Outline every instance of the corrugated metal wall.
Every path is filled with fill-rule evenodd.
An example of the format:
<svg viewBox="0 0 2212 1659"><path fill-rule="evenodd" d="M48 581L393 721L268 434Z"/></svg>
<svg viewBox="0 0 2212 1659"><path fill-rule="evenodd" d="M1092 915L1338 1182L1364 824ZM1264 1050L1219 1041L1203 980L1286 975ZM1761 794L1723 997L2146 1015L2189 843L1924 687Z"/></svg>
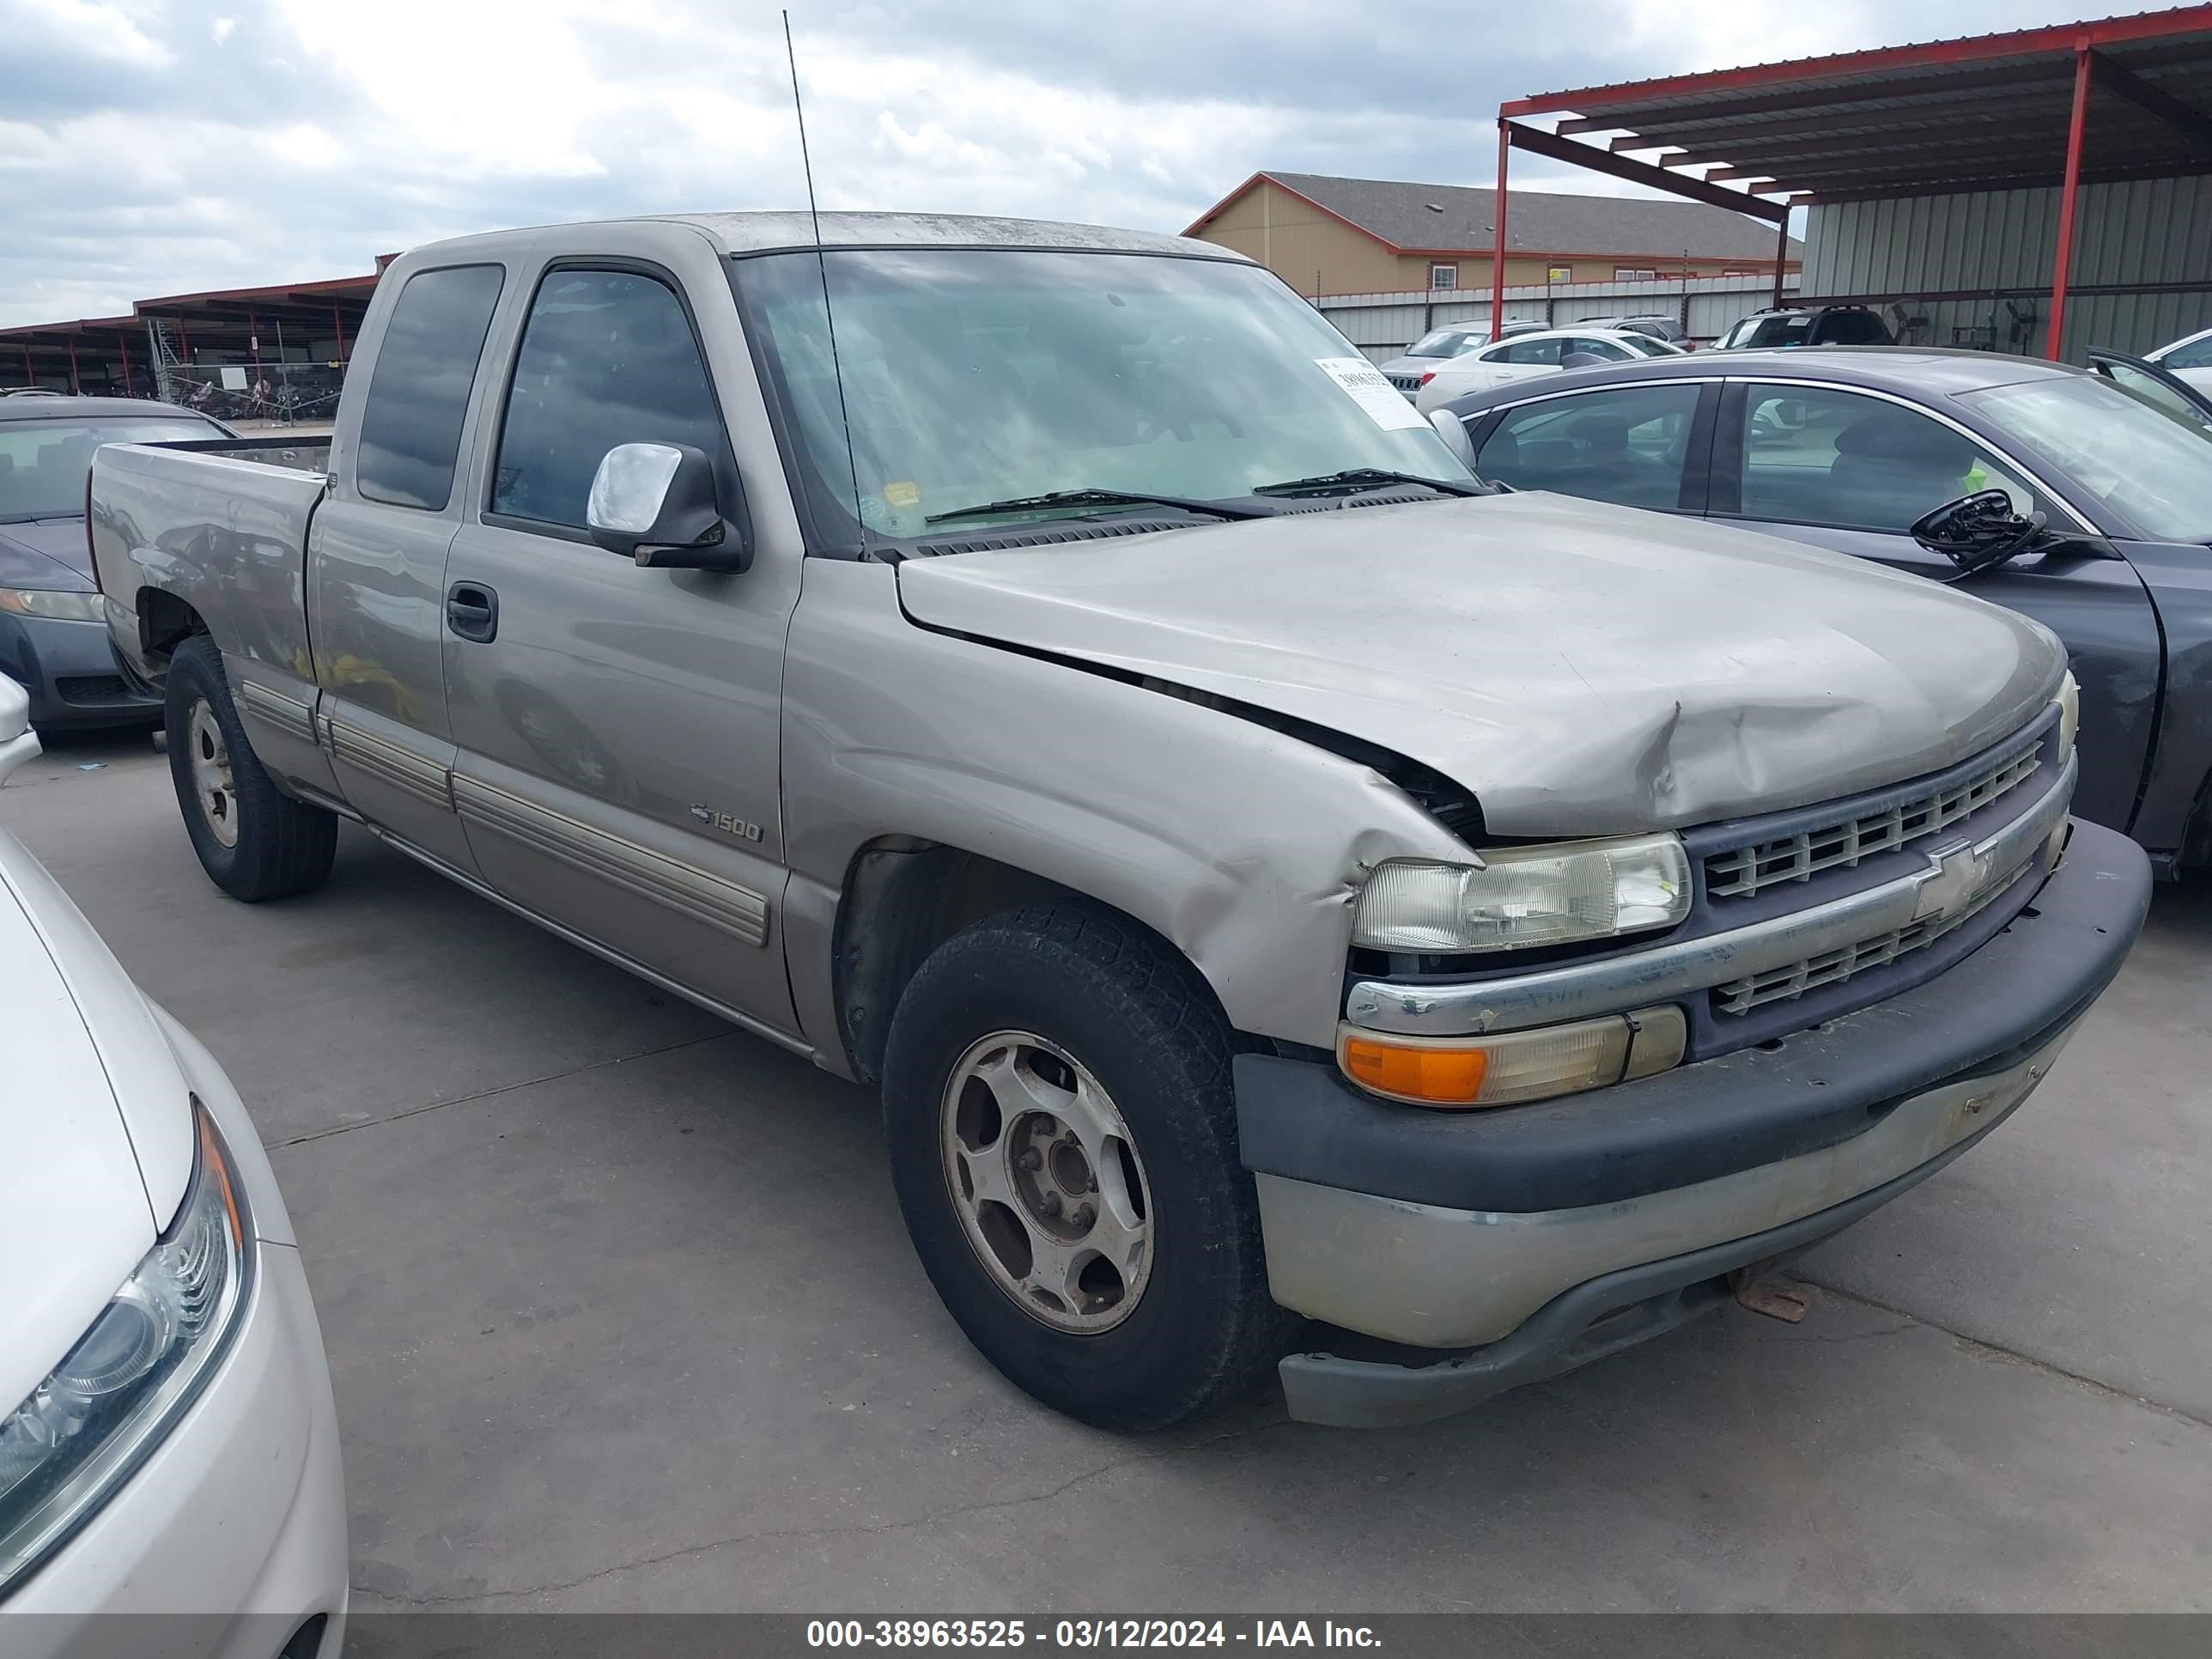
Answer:
<svg viewBox="0 0 2212 1659"><path fill-rule="evenodd" d="M1802 292L1814 297L1866 297L1885 310L1899 296L1929 319L1922 344L1980 343L1994 319L1996 347L2042 353L2055 252L2059 191L2045 187L1835 204L1809 209ZM2212 324L2212 175L2084 185L2081 191L2067 331L2069 357L2097 344L2137 354ZM2082 288L2152 283L2188 285L2182 291L2107 295L2081 294ZM2007 297L2033 309L2034 323L2017 329ZM1919 296L1963 290L1975 297L1908 302Z"/></svg>
<svg viewBox="0 0 2212 1659"><path fill-rule="evenodd" d="M1562 325L1595 315L1662 315L1684 319L1689 333L1701 340L1711 340L1743 316L1768 306L1772 296L1771 277L1693 278L1686 289L1680 282L1611 282L1507 288L1504 312L1508 321L1548 319ZM1486 291L1465 290L1439 294L1421 292L1323 296L1316 303L1335 325L1375 362L1394 356L1431 329L1464 321L1487 325L1492 306ZM1785 298L1795 295L1796 277L1785 278Z"/></svg>

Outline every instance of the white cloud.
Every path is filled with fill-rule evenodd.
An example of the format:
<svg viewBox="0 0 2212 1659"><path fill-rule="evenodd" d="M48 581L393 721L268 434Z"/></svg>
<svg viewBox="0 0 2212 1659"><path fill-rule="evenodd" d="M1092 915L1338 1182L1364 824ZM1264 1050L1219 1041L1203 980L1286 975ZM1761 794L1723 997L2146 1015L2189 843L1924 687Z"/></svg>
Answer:
<svg viewBox="0 0 2212 1659"><path fill-rule="evenodd" d="M672 210L799 205L805 198L778 8L757 0L391 0L364 9L317 0L0 0L0 325L117 312L145 295L368 270L373 254L490 226ZM793 26L822 205L1011 213L1176 229L1260 167L1486 183L1498 100L1528 92L2045 21L2063 15L2055 0L1571 0L1446 15L1419 0L1355 6L1340 0L1119 0L1112 9L987 0L818 0L795 9ZM1611 194L1636 187L1521 157L1516 183Z"/></svg>

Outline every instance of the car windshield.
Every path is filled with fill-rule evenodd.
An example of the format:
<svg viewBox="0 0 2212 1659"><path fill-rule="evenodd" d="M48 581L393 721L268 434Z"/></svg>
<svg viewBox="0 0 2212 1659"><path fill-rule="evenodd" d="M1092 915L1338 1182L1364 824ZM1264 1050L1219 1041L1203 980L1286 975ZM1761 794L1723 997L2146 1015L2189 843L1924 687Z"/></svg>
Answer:
<svg viewBox="0 0 2212 1659"><path fill-rule="evenodd" d="M1066 490L1108 490L1202 501L1249 497L1255 486L1368 468L1466 484L1473 477L1421 415L1315 310L1264 270L1239 262L1096 252L897 248L775 254L732 261L741 304L785 413L799 476L824 536L902 538L926 535L931 516ZM1062 505L971 515L975 524L1076 510ZM842 384L832 368L829 324L833 321ZM824 318L824 270L832 309Z"/></svg>
<svg viewBox="0 0 2212 1659"><path fill-rule="evenodd" d="M1487 333L1455 329L1440 329L1431 332L1406 349L1405 356L1447 358L1461 355L1487 342Z"/></svg>
<svg viewBox="0 0 2212 1659"><path fill-rule="evenodd" d="M1802 344L1809 337L1814 319L1809 313L1775 314L1759 319L1749 335L1737 342L1739 345L1757 349Z"/></svg>
<svg viewBox="0 0 2212 1659"><path fill-rule="evenodd" d="M2212 438L2094 375L2070 375L1992 388L1959 395L2000 430L2047 459L2146 539L2183 543L2212 541Z"/></svg>
<svg viewBox="0 0 2212 1659"><path fill-rule="evenodd" d="M160 442L218 438L223 434L212 425L192 420L80 419L0 422L0 522L83 515L87 478L94 449L105 443Z"/></svg>
<svg viewBox="0 0 2212 1659"><path fill-rule="evenodd" d="M1671 345L1646 335L1631 331L1622 331L1620 343L1644 356L1658 358L1680 355Z"/></svg>

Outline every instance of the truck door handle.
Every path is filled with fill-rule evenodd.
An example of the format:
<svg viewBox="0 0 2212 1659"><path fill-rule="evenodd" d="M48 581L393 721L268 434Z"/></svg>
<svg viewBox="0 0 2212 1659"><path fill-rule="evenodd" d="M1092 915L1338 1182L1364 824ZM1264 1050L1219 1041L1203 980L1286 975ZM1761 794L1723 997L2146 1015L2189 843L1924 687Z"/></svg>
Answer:
<svg viewBox="0 0 2212 1659"><path fill-rule="evenodd" d="M459 637L477 642L489 642L496 636L499 603L495 591L483 584L464 581L451 585L445 599L448 629Z"/></svg>

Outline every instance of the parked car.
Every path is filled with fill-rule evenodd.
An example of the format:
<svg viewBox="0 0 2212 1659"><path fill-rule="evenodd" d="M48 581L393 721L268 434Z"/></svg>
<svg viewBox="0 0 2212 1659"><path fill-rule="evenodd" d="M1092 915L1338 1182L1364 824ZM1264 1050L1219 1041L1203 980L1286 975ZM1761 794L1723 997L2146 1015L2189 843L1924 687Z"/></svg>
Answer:
<svg viewBox="0 0 2212 1659"><path fill-rule="evenodd" d="M2212 593L2205 577L2212 526L2212 433L2181 412L2188 389L2150 366L2099 353L2099 373L1983 352L1859 349L1653 362L1463 398L1449 408L1465 424L1478 472L1521 489L1544 489L1760 528L1936 579L1960 579L1949 556L1914 539L1913 525L1933 508L1978 489L2002 488L2020 511L2043 513L2055 537L2033 552L1963 580L1970 592L2037 618L2064 640L2084 694L2081 816L2134 835L2166 874L2212 860Z"/></svg>
<svg viewBox="0 0 2212 1659"><path fill-rule="evenodd" d="M0 1312L0 1626L18 1659L113 1650L117 1613L161 1613L163 1651L235 1655L243 1617L266 1638L250 1650L291 1659L336 1659L348 1602L347 1534L335 1415L324 1349L292 1229L260 1142L232 1085L202 1046L138 992L74 904L19 840L0 832L0 1250L20 1266ZM39 751L22 688L0 678L0 779Z"/></svg>
<svg viewBox="0 0 2212 1659"><path fill-rule="evenodd" d="M2050 632L1998 606L1765 538L1541 494L1492 494L1322 315L1260 265L1213 244L1086 227L871 214L741 215L506 232L419 247L386 270L362 331L323 477L150 445L103 448L94 463L92 538L119 654L167 697L184 826L209 877L246 901L307 891L326 878L341 816L466 885L838 1073L881 1085L894 1188L943 1303L985 1356L1041 1401L1116 1429L1161 1428L1223 1402L1276 1364L1295 1314L1314 1320L1279 1368L1296 1416L1366 1424L1436 1417L1661 1330L1728 1297L1731 1277L1824 1237L1939 1167L2005 1116L2042 1075L2137 933L2149 882L2140 849L2067 813L2075 777L2073 686Z"/></svg>
<svg viewBox="0 0 2212 1659"><path fill-rule="evenodd" d="M226 438L228 430L183 408L138 400L70 398L41 393L0 398L0 672L29 690L33 723L46 729L148 722L159 718L160 704L125 684L112 659L87 547L84 519L87 480L92 453L100 443Z"/></svg>
<svg viewBox="0 0 2212 1659"><path fill-rule="evenodd" d="M1480 349L1491 342L1487 323L1446 325L1431 331L1399 356L1379 363L1377 370L1409 397L1417 390L1420 375L1451 358Z"/></svg>
<svg viewBox="0 0 2212 1659"><path fill-rule="evenodd" d="M1695 349L1695 343L1675 318L1662 315L1627 316L1585 318L1577 320L1577 327L1597 328L1639 333L1686 351Z"/></svg>
<svg viewBox="0 0 2212 1659"><path fill-rule="evenodd" d="M2203 392L2212 392L2212 329L2205 329L2184 337L2144 355L2147 361Z"/></svg>
<svg viewBox="0 0 2212 1659"><path fill-rule="evenodd" d="M1509 337L1424 370L1409 388L1402 377L1393 377L1393 383L1414 393L1416 409L1425 413L1465 392L1556 374L1564 368L1635 362L1651 357L1683 356L1680 349L1640 332L1579 327L1541 331Z"/></svg>
<svg viewBox="0 0 2212 1659"><path fill-rule="evenodd" d="M1788 307L1764 310L1741 319L1716 341L1711 349L1780 349L1827 345L1891 345L1893 342L1890 331L1875 313L1863 305L1836 305L1814 307Z"/></svg>

